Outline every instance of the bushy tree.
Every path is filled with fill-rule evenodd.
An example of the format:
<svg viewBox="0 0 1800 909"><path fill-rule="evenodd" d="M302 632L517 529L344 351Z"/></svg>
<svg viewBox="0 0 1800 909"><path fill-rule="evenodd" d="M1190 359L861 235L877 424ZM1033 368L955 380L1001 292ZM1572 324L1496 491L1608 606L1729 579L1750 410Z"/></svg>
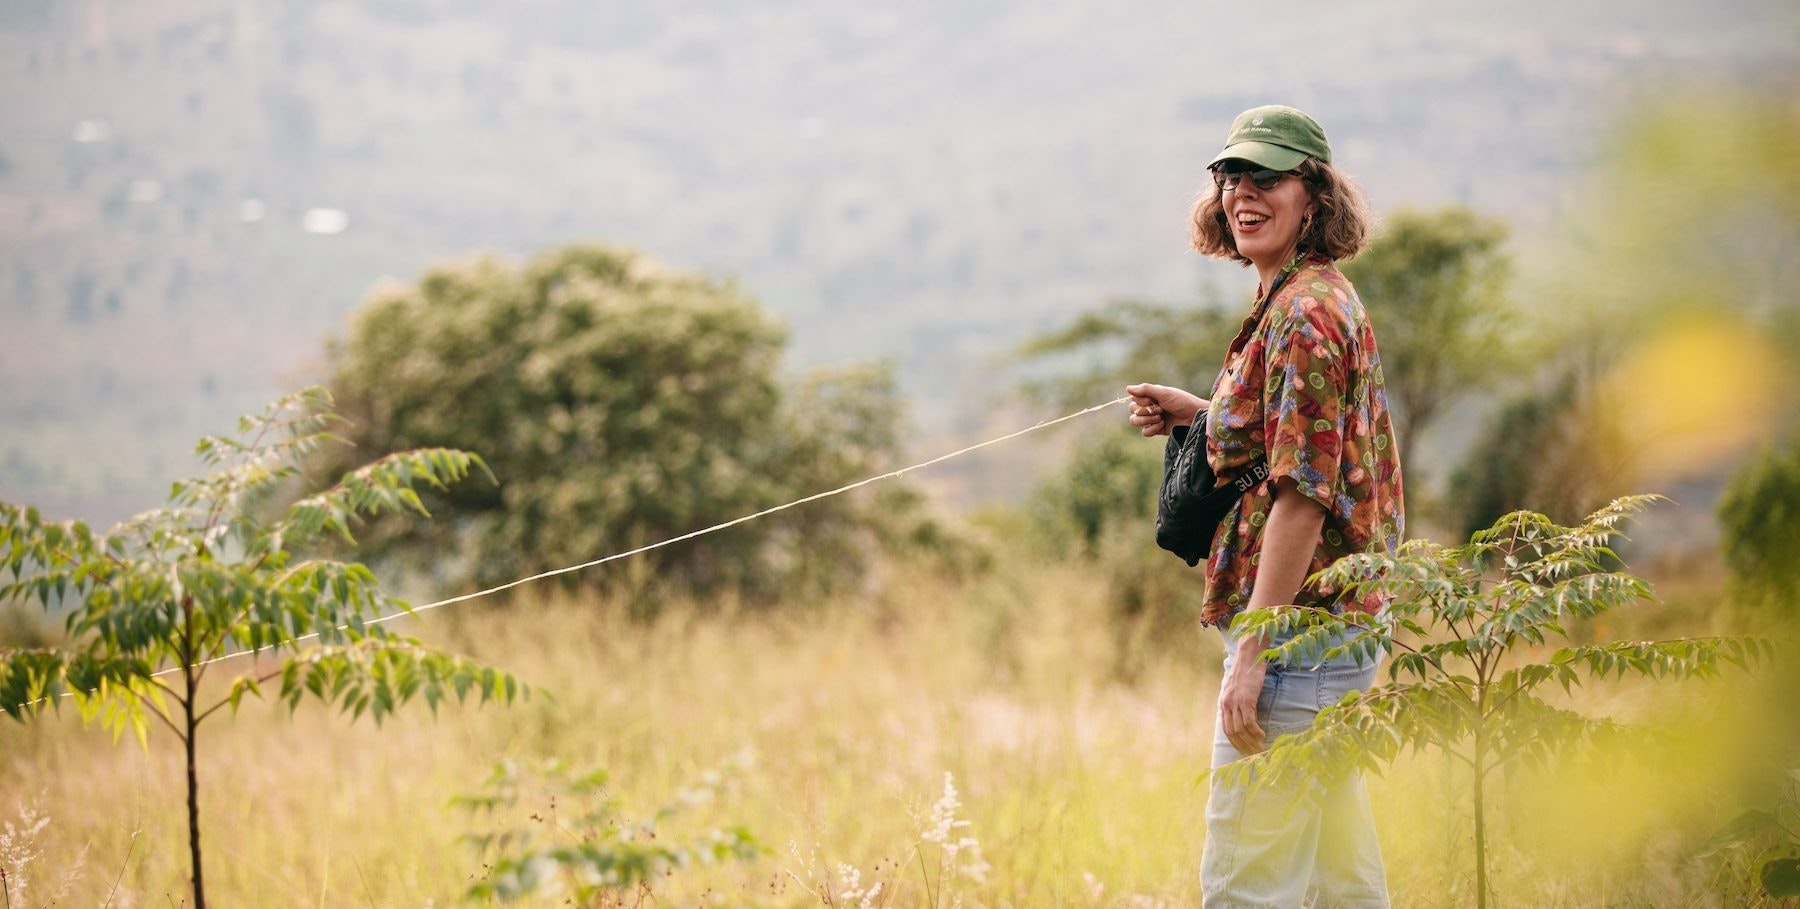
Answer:
<svg viewBox="0 0 1800 909"><path fill-rule="evenodd" d="M869 365L787 380L778 371L786 335L777 323L735 288L695 275L668 272L640 255L593 244L547 251L519 267L490 255L434 269L412 284L381 287L357 314L350 335L334 345L331 385L358 426L348 435L367 453L425 445L478 448L492 467L499 484L458 488L431 502L444 519L425 527L382 524L375 537L386 553L457 579L492 584L656 542L874 474L887 467L896 451L901 410L890 369ZM900 517L866 497L839 497L652 552L618 571L596 570L567 577L604 592L740 592L753 602L839 588L861 576L870 548Z"/></svg>
<svg viewBox="0 0 1800 909"><path fill-rule="evenodd" d="M398 635L371 621L409 609L405 602L389 596L363 564L307 556L307 551L326 534L353 546L352 526L372 516L425 511L418 490L444 490L483 465L475 455L444 448L394 453L344 475L337 484L272 511L267 506L278 487L302 481L298 462L330 440L326 392L311 388L287 397L240 423L236 435L202 439L197 451L214 472L173 486L168 504L97 534L82 522L48 522L33 508L0 502L0 604L32 600L47 608L66 606L66 644L0 650L0 710L23 722L72 698L85 721L97 720L117 735L129 727L146 746L150 723L160 723L182 743L186 757L187 816L194 906L205 907L197 764L200 725L271 683L278 685L277 699L293 708L309 696L379 721L405 702L421 696L431 705L472 694L509 701L524 691L511 676ZM218 662L238 652L281 658L275 666L245 658L226 667ZM228 684L202 686L208 675L236 671Z"/></svg>

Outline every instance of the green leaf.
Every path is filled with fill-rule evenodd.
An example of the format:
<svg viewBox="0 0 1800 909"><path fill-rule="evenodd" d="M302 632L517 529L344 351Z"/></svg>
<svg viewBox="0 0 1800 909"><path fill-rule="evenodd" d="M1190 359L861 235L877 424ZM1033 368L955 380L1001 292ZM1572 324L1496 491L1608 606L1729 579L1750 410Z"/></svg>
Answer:
<svg viewBox="0 0 1800 909"><path fill-rule="evenodd" d="M1777 899L1795 896L1800 896L1800 858L1789 857L1768 860L1760 869L1760 881L1769 896Z"/></svg>
<svg viewBox="0 0 1800 909"><path fill-rule="evenodd" d="M241 701L246 694L252 694L260 699L263 695L260 685L256 678L251 675L244 675L236 679L231 688L228 698L231 707L234 712L239 708Z"/></svg>
<svg viewBox="0 0 1800 909"><path fill-rule="evenodd" d="M141 702L134 699L129 701L128 717L132 731L142 750L148 753L148 720Z"/></svg>

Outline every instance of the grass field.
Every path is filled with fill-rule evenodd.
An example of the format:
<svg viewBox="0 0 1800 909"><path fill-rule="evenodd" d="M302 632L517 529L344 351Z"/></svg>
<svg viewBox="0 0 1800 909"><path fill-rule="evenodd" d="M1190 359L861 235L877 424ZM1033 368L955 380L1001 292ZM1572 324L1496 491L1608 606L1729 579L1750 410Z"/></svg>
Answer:
<svg viewBox="0 0 1800 909"><path fill-rule="evenodd" d="M539 688L525 704L410 709L381 728L304 704L291 719L284 708L248 701L237 718L203 728L200 767L208 897L217 906L449 906L484 872L484 858L459 838L503 821L544 830L579 807L526 796L496 819L450 805L453 795L477 791L497 761L559 758L575 769L606 768L621 822L643 818L718 767L732 766L710 800L695 799L658 831L676 843L718 826L743 825L766 849L758 859L682 869L618 905L693 906L862 905L844 891L882 884L869 906L1197 906L1207 760L1221 649L1209 634L1166 643L1128 683L1117 680L1101 573L1075 565L1012 562L974 581L898 577L869 602L756 614L672 609L653 624L627 622L601 604L552 597L432 614L411 632L514 671ZM1739 784L1759 753L1751 685L1733 680L1576 691L1576 707L1680 730L1669 750L1650 755L1592 754L1555 772L1507 781L1496 819L1495 873L1500 906L1743 905L1742 866L1694 859L1701 841L1739 810ZM0 867L7 868L10 906L182 906L188 891L180 750L153 727L147 754L128 738L116 745L66 711L30 725L0 724ZM1441 906L1472 902L1468 802L1441 757L1411 756L1371 784L1396 905ZM1705 580L1666 583L1668 601L1603 632L1619 636L1714 632ZM946 774L957 792L953 838L974 838L951 862L925 832L944 822Z"/></svg>

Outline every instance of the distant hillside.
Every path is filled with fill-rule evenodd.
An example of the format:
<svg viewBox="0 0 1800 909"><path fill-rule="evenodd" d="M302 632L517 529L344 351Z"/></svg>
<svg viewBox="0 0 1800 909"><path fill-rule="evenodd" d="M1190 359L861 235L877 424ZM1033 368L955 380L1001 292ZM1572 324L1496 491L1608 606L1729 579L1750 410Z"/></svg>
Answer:
<svg viewBox="0 0 1800 909"><path fill-rule="evenodd" d="M1619 111L1663 84L1746 76L1795 65L1791 2L1507 3L1474 10L1412 0L1334 5L1282 15L1172 3L1125 6L1070 2L918 3L903 11L862 11L845 4L482 2L33 2L0 4L0 326L0 496L105 519L156 503L167 479L189 472L188 444L279 391L318 376L323 340L379 279L410 279L429 264L490 248L517 254L584 237L633 246L674 265L733 277L792 324L797 365L884 356L900 364L927 450L985 427L1029 422L994 393L1006 352L1020 340L1112 295L1189 299L1203 281L1240 293L1249 283L1235 270L1199 262L1184 249L1184 208L1234 112L1277 99L1309 108L1329 127L1340 162L1363 177L1379 207L1463 201L1538 230L1555 224L1569 185ZM987 463L945 483L969 498L984 484L1016 489L1020 472Z"/></svg>

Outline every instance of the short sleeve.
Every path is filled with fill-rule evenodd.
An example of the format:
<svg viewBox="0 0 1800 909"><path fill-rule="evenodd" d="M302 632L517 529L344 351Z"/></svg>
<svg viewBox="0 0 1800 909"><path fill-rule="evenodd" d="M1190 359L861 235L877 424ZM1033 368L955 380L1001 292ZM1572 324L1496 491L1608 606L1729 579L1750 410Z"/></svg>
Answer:
<svg viewBox="0 0 1800 909"><path fill-rule="evenodd" d="M1348 381L1345 328L1332 317L1332 309L1299 294L1272 320L1267 338L1264 398L1264 438L1271 478L1290 477L1302 493L1320 503L1331 514L1339 511Z"/></svg>

